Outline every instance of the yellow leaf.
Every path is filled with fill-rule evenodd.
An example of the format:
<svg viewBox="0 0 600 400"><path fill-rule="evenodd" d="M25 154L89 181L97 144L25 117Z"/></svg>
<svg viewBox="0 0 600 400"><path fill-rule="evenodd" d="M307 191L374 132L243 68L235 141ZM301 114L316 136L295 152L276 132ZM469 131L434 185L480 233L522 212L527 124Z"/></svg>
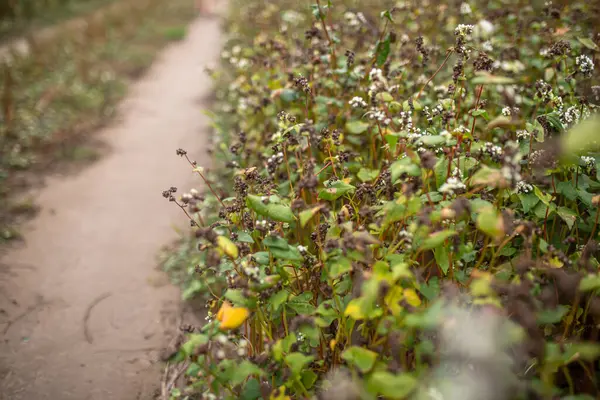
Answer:
<svg viewBox="0 0 600 400"><path fill-rule="evenodd" d="M270 396L270 400L291 400L290 396L287 396L285 393L286 390L285 386L281 386L281 387L273 392Z"/></svg>
<svg viewBox="0 0 600 400"><path fill-rule="evenodd" d="M393 316L398 316L403 309L400 305L400 301L401 301L403 297L403 293L402 288L398 287L399 286L394 286L385 297L385 304L389 307L390 311Z"/></svg>
<svg viewBox="0 0 600 400"><path fill-rule="evenodd" d="M220 309L218 310L217 315L216 317L218 321L222 321L223 317L224 314L226 310L232 308L231 304L229 302L225 301L222 305Z"/></svg>
<svg viewBox="0 0 600 400"><path fill-rule="evenodd" d="M414 289L406 288L408 289L404 289L404 297L408 304L409 304L414 307L417 307L421 305L421 300L418 295Z"/></svg>
<svg viewBox="0 0 600 400"><path fill-rule="evenodd" d="M228 302L224 302L221 308L217 314L217 320L220 321L220 329L225 330L230 330L235 329L242 325L250 315L249 310L243 307L232 307Z"/></svg>
<svg viewBox="0 0 600 400"><path fill-rule="evenodd" d="M361 301L360 297L355 299L351 300L349 304L348 304L344 314L356 320L360 320L364 318L364 316L361 310Z"/></svg>
<svg viewBox="0 0 600 400"><path fill-rule="evenodd" d="M549 263L552 268L562 268L564 264L562 264L564 263L557 258L558 257L555 257L551 258Z"/></svg>
<svg viewBox="0 0 600 400"><path fill-rule="evenodd" d="M337 341L334 339L333 338L330 342L329 346L330 346L331 351L334 351Z"/></svg>
<svg viewBox="0 0 600 400"><path fill-rule="evenodd" d="M236 245L230 240L227 238L223 236L219 236L217 239L217 244L220 249L228 256L233 259L236 259L238 256L238 249Z"/></svg>

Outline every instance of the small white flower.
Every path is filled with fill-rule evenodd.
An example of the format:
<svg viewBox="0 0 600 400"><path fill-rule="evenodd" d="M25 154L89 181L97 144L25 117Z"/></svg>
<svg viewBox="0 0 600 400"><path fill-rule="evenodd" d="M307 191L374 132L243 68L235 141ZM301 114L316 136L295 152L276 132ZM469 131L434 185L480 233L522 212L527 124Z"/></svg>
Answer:
<svg viewBox="0 0 600 400"><path fill-rule="evenodd" d="M480 31L483 35L484 36L488 36L492 34L495 30L495 28L493 24L489 21L484 19L485 20L480 20L477 25Z"/></svg>
<svg viewBox="0 0 600 400"><path fill-rule="evenodd" d="M596 166L596 161L594 157L586 156L581 156L581 159L585 165L586 169L591 170L595 168Z"/></svg>
<svg viewBox="0 0 600 400"><path fill-rule="evenodd" d="M594 65L593 60L589 57L585 55L581 55L576 58L576 66L577 64L579 70L585 77L589 77L591 76L594 69Z"/></svg>
<svg viewBox="0 0 600 400"><path fill-rule="evenodd" d="M531 137L531 133L525 130L518 130L516 133L517 141L521 142L520 141L529 139Z"/></svg>
<svg viewBox="0 0 600 400"><path fill-rule="evenodd" d="M367 103L366 102L362 97L356 96L349 101L350 106L354 108L363 108L367 107Z"/></svg>
<svg viewBox="0 0 600 400"><path fill-rule="evenodd" d="M487 52L492 52L494 50L492 45L490 41L489 40L482 43L482 49Z"/></svg>
<svg viewBox="0 0 600 400"><path fill-rule="evenodd" d="M216 337L217 341L222 344L226 344L228 341L228 340L227 336L221 334Z"/></svg>
<svg viewBox="0 0 600 400"><path fill-rule="evenodd" d="M460 24L456 27L454 32L456 36L461 36L465 37L473 32L474 26L472 25Z"/></svg>
<svg viewBox="0 0 600 400"><path fill-rule="evenodd" d="M468 3L464 2L463 2L460 7L460 13L463 15L468 15L472 13L472 11L471 7Z"/></svg>
<svg viewBox="0 0 600 400"><path fill-rule="evenodd" d="M371 81L382 81L384 80L382 70L377 68L373 68L369 73L369 77Z"/></svg>
<svg viewBox="0 0 600 400"><path fill-rule="evenodd" d="M458 190L462 190L466 189L466 186L459 178L455 177L450 177L439 189L439 193L453 194Z"/></svg>

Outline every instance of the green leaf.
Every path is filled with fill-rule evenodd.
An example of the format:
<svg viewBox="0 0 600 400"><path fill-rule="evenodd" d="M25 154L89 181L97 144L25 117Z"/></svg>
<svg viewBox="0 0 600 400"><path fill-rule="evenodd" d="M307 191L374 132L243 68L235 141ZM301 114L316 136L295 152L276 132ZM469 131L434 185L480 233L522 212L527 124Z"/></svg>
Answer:
<svg viewBox="0 0 600 400"><path fill-rule="evenodd" d="M242 231L237 231L239 232L236 232L238 236L237 239L238 242L247 243L254 243L254 240L250 234L246 232Z"/></svg>
<svg viewBox="0 0 600 400"><path fill-rule="evenodd" d="M376 179L380 172L379 170L373 169L361 168L358 173L357 176L362 182L367 182Z"/></svg>
<svg viewBox="0 0 600 400"><path fill-rule="evenodd" d="M554 309L545 309L541 311L537 314L537 320L538 324L543 324L541 325L559 323L562 319L568 312L570 308L568 306L560 305Z"/></svg>
<svg viewBox="0 0 600 400"><path fill-rule="evenodd" d="M360 134L365 132L369 128L369 124L365 122L358 120L354 120L356 121L350 121L346 123L346 129L349 133L354 134Z"/></svg>
<svg viewBox="0 0 600 400"><path fill-rule="evenodd" d="M275 235L271 235L266 237L263 241L263 245L270 249L277 248L277 249L286 250L288 249L289 245L287 240L281 237Z"/></svg>
<svg viewBox="0 0 600 400"><path fill-rule="evenodd" d="M384 19L384 18L389 20L389 22L395 22L393 21L392 12L389 10L387 10L380 13L380 18Z"/></svg>
<svg viewBox="0 0 600 400"><path fill-rule="evenodd" d="M376 99L380 101L382 101L386 103L392 102L394 99L390 93L386 92L381 92L376 95Z"/></svg>
<svg viewBox="0 0 600 400"><path fill-rule="evenodd" d="M318 211L322 209L323 206L320 205L307 210L303 211L299 214L299 218L301 227L304 228L310 219L311 219L316 215Z"/></svg>
<svg viewBox="0 0 600 400"><path fill-rule="evenodd" d="M354 191L355 187L342 181L336 181L335 183L328 187L321 190L319 193L318 197L323 200L332 201L338 199L346 194Z"/></svg>
<svg viewBox="0 0 600 400"><path fill-rule="evenodd" d="M268 217L276 221L291 223L295 222L295 217L290 207L285 205L271 202L266 204L263 202L263 198L255 195L248 195L246 201L247 206L253 210L258 214Z"/></svg>
<svg viewBox="0 0 600 400"><path fill-rule="evenodd" d="M282 290L273 295L270 299L269 302L271 304L273 311L277 311L281 306L283 304L287 301L289 294L289 293L286 289L282 289Z"/></svg>
<svg viewBox="0 0 600 400"><path fill-rule="evenodd" d="M318 378L318 376L315 372L310 369L306 370L302 373L302 375L301 379L303 386L307 389L311 389L314 385Z"/></svg>
<svg viewBox="0 0 600 400"><path fill-rule="evenodd" d="M577 40L586 47L591 50L597 51L599 50L598 46L594 43L592 39L588 38L581 37L577 37Z"/></svg>
<svg viewBox="0 0 600 400"><path fill-rule="evenodd" d="M580 290L584 292L589 291L600 289L600 274L593 274L583 277L580 283Z"/></svg>
<svg viewBox="0 0 600 400"><path fill-rule="evenodd" d="M271 203L267 205L267 216L272 219L276 221L291 223L295 222L295 217L290 207L280 204L275 204Z"/></svg>
<svg viewBox="0 0 600 400"><path fill-rule="evenodd" d="M290 369L292 376L299 376L302 371L308 364L314 360L314 356L307 356L298 352L293 353L289 354L285 357L285 362Z"/></svg>
<svg viewBox="0 0 600 400"><path fill-rule="evenodd" d="M419 142L426 146L433 147L441 145L446 143L446 138L442 136L436 135L425 135L427 136L423 136L417 141Z"/></svg>
<svg viewBox="0 0 600 400"><path fill-rule="evenodd" d="M181 350L188 356L194 353L195 349L199 346L205 344L209 342L208 336L201 334L191 334L186 342L181 346Z"/></svg>
<svg viewBox="0 0 600 400"><path fill-rule="evenodd" d="M259 367L247 360L244 360L236 364L235 368L233 368L232 374L229 382L232 386L236 386L240 384L246 380L250 375L262 376L264 373Z"/></svg>
<svg viewBox="0 0 600 400"><path fill-rule="evenodd" d="M331 279L335 279L348 272L352 271L352 265L349 259L344 257L340 257L330 263L328 259L329 271L329 276Z"/></svg>
<svg viewBox="0 0 600 400"><path fill-rule="evenodd" d="M252 378L245 384L241 394L241 400L257 400L262 398L262 396L260 388L260 384L256 378Z"/></svg>
<svg viewBox="0 0 600 400"><path fill-rule="evenodd" d="M544 204L547 206L551 205L552 195L542 193L540 189L536 186L534 186L534 193L539 200Z"/></svg>
<svg viewBox="0 0 600 400"><path fill-rule="evenodd" d="M233 303L234 306L242 306L247 307L249 302L249 299L244 296L241 289L227 289L224 296Z"/></svg>
<svg viewBox="0 0 600 400"><path fill-rule="evenodd" d="M523 207L523 211L528 214L530 210L531 210L538 204L540 200L536 195L531 193L526 193L528 194L518 194L518 196L520 200Z"/></svg>
<svg viewBox="0 0 600 400"><path fill-rule="evenodd" d="M577 213L566 207L558 207L557 212L558 215L564 220L567 225L569 229L572 229L576 221L578 216Z"/></svg>
<svg viewBox="0 0 600 400"><path fill-rule="evenodd" d="M303 259L300 253L297 248L288 244L287 240L278 236L274 235L270 235L263 240L263 245L268 248L268 249L274 257L291 261L300 261Z"/></svg>
<svg viewBox="0 0 600 400"><path fill-rule="evenodd" d="M470 82L476 85L506 85L515 83L515 80L512 78L500 76L496 76L484 71L479 71L475 74L476 76Z"/></svg>
<svg viewBox="0 0 600 400"><path fill-rule="evenodd" d="M502 238L505 234L504 226L504 222L501 214L493 207L483 209L477 218L477 227L486 234L496 240Z"/></svg>
<svg viewBox="0 0 600 400"><path fill-rule="evenodd" d="M406 174L410 176L416 177L421 175L421 171L420 166L416 164L408 157L405 157L391 164L390 168L391 174L391 178L392 182L396 182L396 181L401 175Z"/></svg>
<svg viewBox="0 0 600 400"><path fill-rule="evenodd" d="M378 44L376 52L377 54L376 59L377 65L381 67L382 66L384 65L389 55L391 48L391 35L388 33L384 41L379 43Z"/></svg>
<svg viewBox="0 0 600 400"><path fill-rule="evenodd" d="M434 256L437 263L445 275L447 273L449 269L449 256L448 247L446 246L442 246L434 249Z"/></svg>
<svg viewBox="0 0 600 400"><path fill-rule="evenodd" d="M470 185L484 185L494 187L499 187L503 186L506 182L502 175L501 171L497 169L491 168L485 165L483 165L472 177L469 181Z"/></svg>
<svg viewBox="0 0 600 400"><path fill-rule="evenodd" d="M346 350L342 354L342 359L352 364L358 368L362 373L366 373L370 371L373 367L377 358L377 353L362 347L352 346Z"/></svg>
<svg viewBox="0 0 600 400"><path fill-rule="evenodd" d="M299 92L293 89L283 89L280 94L279 96L282 101L286 103L289 103L294 101L300 98L300 96Z"/></svg>
<svg viewBox="0 0 600 400"><path fill-rule="evenodd" d="M451 230L441 230L443 231L436 232L430 235L425 239L420 247L421 250L427 250L436 248L442 245L446 239L450 237L459 234L455 231Z"/></svg>
<svg viewBox="0 0 600 400"><path fill-rule="evenodd" d="M401 399L405 398L409 395L416 389L418 382L416 378L408 374L403 374L395 375L389 372L383 371L377 371L370 375L367 381L367 390L374 395L381 395L390 399Z"/></svg>

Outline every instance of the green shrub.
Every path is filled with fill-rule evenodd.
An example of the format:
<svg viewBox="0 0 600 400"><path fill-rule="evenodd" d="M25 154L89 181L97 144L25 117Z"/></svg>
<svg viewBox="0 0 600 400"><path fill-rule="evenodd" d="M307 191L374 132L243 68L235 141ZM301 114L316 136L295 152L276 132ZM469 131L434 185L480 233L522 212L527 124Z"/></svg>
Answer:
<svg viewBox="0 0 600 400"><path fill-rule="evenodd" d="M193 233L165 263L183 285L185 298L205 296L208 312L206 325L193 329L173 360L187 366L186 385L171 389L174 398L270 399L354 399L399 398L464 399L550 398L589 399L598 397L600 300L598 296L599 136L598 36L593 21L600 15L590 2L575 1L562 5L496 0L489 2L385 2L319 1L308 10L288 1L264 2L256 0L233 2L222 64L212 71L218 89L214 113L216 167L212 173L200 166L182 149L177 151L209 187L206 196L194 191L179 196L175 187L162 193L190 216Z"/></svg>

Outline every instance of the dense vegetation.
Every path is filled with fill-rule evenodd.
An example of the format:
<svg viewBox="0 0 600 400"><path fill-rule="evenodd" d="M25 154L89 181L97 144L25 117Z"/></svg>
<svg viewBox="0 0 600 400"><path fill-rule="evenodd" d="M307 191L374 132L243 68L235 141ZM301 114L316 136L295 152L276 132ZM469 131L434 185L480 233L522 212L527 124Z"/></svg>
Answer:
<svg viewBox="0 0 600 400"><path fill-rule="evenodd" d="M184 287L186 298L205 298L208 311L204 327L188 327L184 343L172 360L186 369L184 383L170 387L172 398L241 399L373 399L377 398L484 399L592 399L600 396L600 314L598 246L600 208L599 127L597 112L600 104L598 6L586 1L551 3L501 0L460 2L404 1L318 1L309 8L292 1L233 1L222 63L213 70L218 98L213 108L215 169L199 166L182 148L176 151L206 186L206 193L168 189L162 195L189 216L193 232L164 264Z"/></svg>
<svg viewBox="0 0 600 400"><path fill-rule="evenodd" d="M29 51L25 54L15 53L11 59L0 58L0 241L18 236L14 218L21 214L29 214L33 209L33 202L12 195L30 183L32 172L36 175L46 172L57 161L88 161L97 158L97 149L86 145L82 138L109 119L113 114L116 103L124 94L128 81L139 76L150 64L156 52L171 40L180 39L185 33L184 24L194 16L193 5L187 0L165 1L159 0L128 0L108 7L95 14L82 17L86 24L57 26L51 34L32 35L28 43Z"/></svg>
<svg viewBox="0 0 600 400"><path fill-rule="evenodd" d="M3 0L0 4L0 42L7 37L11 37L23 32L32 27L32 25L37 27L55 22L61 19L77 16L82 13L90 11L98 7L111 2L115 0Z"/></svg>

